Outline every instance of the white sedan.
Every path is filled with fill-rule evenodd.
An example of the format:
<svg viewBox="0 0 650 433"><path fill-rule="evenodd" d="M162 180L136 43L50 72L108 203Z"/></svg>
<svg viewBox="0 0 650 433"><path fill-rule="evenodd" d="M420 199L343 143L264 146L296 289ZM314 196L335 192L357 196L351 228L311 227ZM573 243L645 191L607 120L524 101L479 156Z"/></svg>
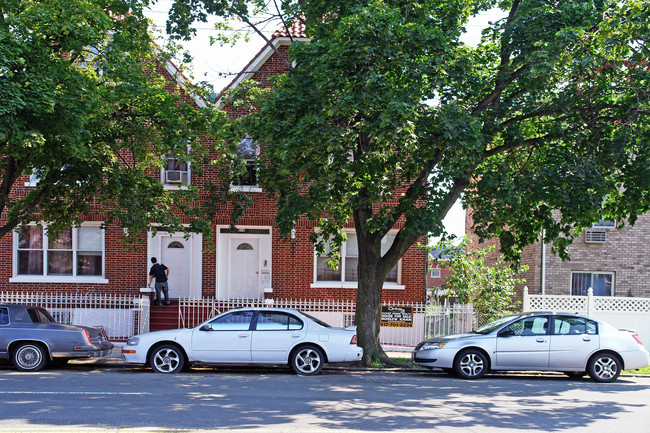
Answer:
<svg viewBox="0 0 650 433"><path fill-rule="evenodd" d="M132 337L122 349L122 358L126 363L150 365L154 372L175 373L190 365L249 364L289 364L296 373L303 375L319 374L325 363L360 361L364 350L357 345L356 327L335 328L313 317L295 310L271 308L238 308L223 313L193 328L151 332Z"/></svg>

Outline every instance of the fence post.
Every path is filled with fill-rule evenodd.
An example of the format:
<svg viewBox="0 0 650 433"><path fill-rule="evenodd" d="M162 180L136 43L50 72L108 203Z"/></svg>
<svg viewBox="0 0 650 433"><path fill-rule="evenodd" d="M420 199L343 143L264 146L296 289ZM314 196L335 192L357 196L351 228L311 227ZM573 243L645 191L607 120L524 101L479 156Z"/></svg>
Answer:
<svg viewBox="0 0 650 433"><path fill-rule="evenodd" d="M587 316L591 316L594 311L594 303L593 288L590 287L587 292Z"/></svg>
<svg viewBox="0 0 650 433"><path fill-rule="evenodd" d="M529 312L531 307L530 304L529 290L527 286L525 286L523 290L523 312Z"/></svg>
<svg viewBox="0 0 650 433"><path fill-rule="evenodd" d="M140 310L140 321L138 329L140 335L144 333L149 332L150 328L150 296L146 295L142 295L139 300Z"/></svg>

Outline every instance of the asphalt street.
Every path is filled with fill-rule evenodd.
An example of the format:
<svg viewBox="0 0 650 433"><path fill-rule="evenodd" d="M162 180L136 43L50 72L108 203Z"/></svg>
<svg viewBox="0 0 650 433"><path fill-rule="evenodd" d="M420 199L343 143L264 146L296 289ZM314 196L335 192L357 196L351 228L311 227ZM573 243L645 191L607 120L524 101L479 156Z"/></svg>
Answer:
<svg viewBox="0 0 650 433"><path fill-rule="evenodd" d="M600 433L650 431L650 377L623 377L613 384L598 384L587 379L573 380L559 374L526 374L490 375L480 381L464 381L439 372L353 369L326 369L322 375L311 377L296 376L287 368L200 368L174 375L155 374L144 368L119 367L109 368L91 364L73 364L63 369L49 369L36 373L21 373L9 367L0 367L0 432L175 431L312 432L578 432Z"/></svg>

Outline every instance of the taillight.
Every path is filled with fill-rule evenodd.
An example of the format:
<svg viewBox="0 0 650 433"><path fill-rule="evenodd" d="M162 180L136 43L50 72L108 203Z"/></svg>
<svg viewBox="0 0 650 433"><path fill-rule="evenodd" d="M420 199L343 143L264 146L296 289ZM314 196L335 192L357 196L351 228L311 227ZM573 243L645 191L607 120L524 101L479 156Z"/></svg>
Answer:
<svg viewBox="0 0 650 433"><path fill-rule="evenodd" d="M357 343L357 335L355 334L352 338L350 342L351 345L356 345Z"/></svg>
<svg viewBox="0 0 650 433"><path fill-rule="evenodd" d="M643 346L643 344L641 340L638 335L639 334L633 334L632 336L637 342L639 344Z"/></svg>
<svg viewBox="0 0 650 433"><path fill-rule="evenodd" d="M82 329L82 332L86 340L86 343L90 345L91 343L91 341L88 333L86 329Z"/></svg>

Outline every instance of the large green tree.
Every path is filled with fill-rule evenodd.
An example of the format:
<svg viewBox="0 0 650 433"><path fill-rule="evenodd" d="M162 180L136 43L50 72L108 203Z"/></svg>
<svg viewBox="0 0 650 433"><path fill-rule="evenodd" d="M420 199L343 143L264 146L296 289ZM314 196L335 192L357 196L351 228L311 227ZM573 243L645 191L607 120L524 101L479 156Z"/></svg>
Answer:
<svg viewBox="0 0 650 433"><path fill-rule="evenodd" d="M119 0L3 0L0 4L0 209L3 214L0 237L23 223L47 221L54 230L80 222L86 214L95 213L103 216L105 223L118 222L133 234L147 230L152 222L180 230L182 221L190 224L189 230L208 230L211 218L203 218L211 206L194 206L197 191L191 186L179 191L167 191L153 176L166 162L167 155L173 154L192 166L193 174L199 174L209 152L200 137L220 125L219 114L200 103L200 90L187 83L181 86L163 76L169 57L153 43L143 11L147 1ZM24 195L14 193L19 176L35 174L39 182Z"/></svg>
<svg viewBox="0 0 650 433"><path fill-rule="evenodd" d="M317 221L320 252L324 241L341 241L341 230L351 217L354 221L359 249L357 309L356 320L365 363L386 358L379 344L380 302L384 278L411 245L426 234L443 234L442 219L461 196L473 210L474 228L480 237L499 237L502 250L509 259L516 259L522 247L539 239L543 229L545 242L553 242L560 255L580 230L603 218L634 222L637 215L650 209L650 73L649 68L650 8L647 2L634 0L450 0L299 0L282 2L286 22L296 19L305 21L310 43L291 46L292 69L275 80L273 91L258 99L259 109L248 118L245 129L263 145L261 184L277 198L279 228L286 234L301 216ZM468 21L479 12L497 8L502 16L485 29L481 43L471 47L462 41ZM233 7L241 15L257 2L195 0L186 10L220 13L216 5ZM390 249L382 255L381 239L398 223L401 227ZM178 10L174 18L191 22L192 15Z"/></svg>

